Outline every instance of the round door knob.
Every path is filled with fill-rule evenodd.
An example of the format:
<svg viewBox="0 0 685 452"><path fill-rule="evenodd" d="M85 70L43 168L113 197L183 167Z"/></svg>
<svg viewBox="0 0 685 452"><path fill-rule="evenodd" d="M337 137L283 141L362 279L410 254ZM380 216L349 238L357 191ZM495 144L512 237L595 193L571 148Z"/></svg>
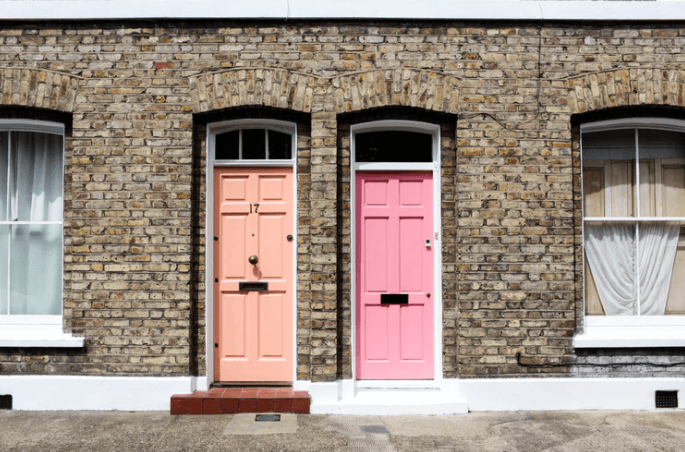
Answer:
<svg viewBox="0 0 685 452"><path fill-rule="evenodd" d="M256 255L252 255L248 257L248 262L253 265L256 265L258 262L258 256Z"/></svg>

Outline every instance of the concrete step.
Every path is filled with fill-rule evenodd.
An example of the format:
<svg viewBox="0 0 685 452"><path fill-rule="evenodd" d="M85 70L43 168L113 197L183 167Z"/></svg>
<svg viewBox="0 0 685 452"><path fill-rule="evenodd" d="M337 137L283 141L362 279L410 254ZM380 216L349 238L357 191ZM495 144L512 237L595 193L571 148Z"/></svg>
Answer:
<svg viewBox="0 0 685 452"><path fill-rule="evenodd" d="M468 412L467 400L455 391L442 391L438 389L400 389L396 388L380 389L373 389L358 389L356 395L352 397L343 398L336 402L331 401L319 403L313 403L311 407L311 413L315 414L332 413L359 415L424 414L455 414Z"/></svg>

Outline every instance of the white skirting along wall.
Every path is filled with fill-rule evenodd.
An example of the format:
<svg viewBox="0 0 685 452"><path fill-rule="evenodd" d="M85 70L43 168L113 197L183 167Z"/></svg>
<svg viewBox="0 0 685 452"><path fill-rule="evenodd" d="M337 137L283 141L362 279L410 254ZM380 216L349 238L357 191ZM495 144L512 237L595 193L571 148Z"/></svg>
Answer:
<svg viewBox="0 0 685 452"><path fill-rule="evenodd" d="M173 394L188 394L194 389L206 389L206 377L130 377L70 376L29 376L14 375L10 376L0 376L0 395L12 395L13 410L118 410L137 411L170 410L170 399Z"/></svg>
<svg viewBox="0 0 685 452"><path fill-rule="evenodd" d="M345 380L329 383L312 383L308 381L297 381L294 386L296 390L309 390L312 397L311 413L316 414L328 413L351 414L449 414L473 411L550 410L655 410L655 390L685 391L685 378L523 378L518 379L468 379L460 380L381 382ZM13 376L0 376L0 395L12 394L14 410L127 410L136 411L169 410L171 395L207 389L207 377L115 377L87 376Z"/></svg>
<svg viewBox="0 0 685 452"><path fill-rule="evenodd" d="M435 414L464 413L468 411L555 410L655 410L655 390L675 390L680 392L685 391L685 378L514 378L508 379L480 379L444 380L422 385L401 383L369 386L369 382L355 382L351 380L342 380L337 383L314 383L298 382L301 389L308 389L312 395L311 413L372 414Z"/></svg>

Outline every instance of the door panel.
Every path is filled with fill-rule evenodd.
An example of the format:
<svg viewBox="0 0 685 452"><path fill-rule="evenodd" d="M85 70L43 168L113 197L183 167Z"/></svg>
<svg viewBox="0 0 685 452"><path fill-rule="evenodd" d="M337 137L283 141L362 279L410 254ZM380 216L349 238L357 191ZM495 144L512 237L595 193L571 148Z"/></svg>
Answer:
<svg viewBox="0 0 685 452"><path fill-rule="evenodd" d="M221 226L220 237L231 237L231 246L221 251L224 264L222 269L225 277L232 278L245 278L247 273L247 236L247 215L224 215L221 222Z"/></svg>
<svg viewBox="0 0 685 452"><path fill-rule="evenodd" d="M286 236L293 233L293 189L292 168L217 168L214 174L214 228L217 239L214 243L214 306L214 337L215 381L293 381L293 345L292 341L293 301L293 242L288 242ZM268 282L268 291L240 291L240 282ZM258 255L257 265L248 263L248 256Z"/></svg>
<svg viewBox="0 0 685 452"><path fill-rule="evenodd" d="M259 242L259 256L262 261L260 267L263 278L284 278L283 271L283 261L284 247L290 244L284 240L287 234L284 234L285 225L283 224L285 219L284 215L270 215L260 215L259 220L259 232L261 239Z"/></svg>
<svg viewBox="0 0 685 452"><path fill-rule="evenodd" d="M356 246L357 378L362 379L430 379L434 377L433 340L433 237L432 175L428 173L360 173L356 177ZM381 304L381 297L384 293L408 295L408 304Z"/></svg>
<svg viewBox="0 0 685 452"><path fill-rule="evenodd" d="M416 304L407 306L400 306L400 330L401 334L400 343L400 360L422 360L424 357L422 343L415 340L414 335L423 336L423 330L425 305Z"/></svg>

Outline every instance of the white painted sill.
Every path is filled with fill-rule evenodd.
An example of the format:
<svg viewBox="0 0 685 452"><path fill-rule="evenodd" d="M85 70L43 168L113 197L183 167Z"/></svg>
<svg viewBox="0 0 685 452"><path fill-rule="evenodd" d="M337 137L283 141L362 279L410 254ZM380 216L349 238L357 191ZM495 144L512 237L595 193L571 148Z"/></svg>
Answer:
<svg viewBox="0 0 685 452"><path fill-rule="evenodd" d="M75 337L62 331L62 324L56 325L0 325L0 347L48 347L71 348L83 348L85 343L85 338L81 337Z"/></svg>
<svg viewBox="0 0 685 452"><path fill-rule="evenodd" d="M587 316L585 320L585 333L574 337L573 344L574 348L633 348L666 347L685 347L685 317L681 316L608 317L595 317Z"/></svg>

